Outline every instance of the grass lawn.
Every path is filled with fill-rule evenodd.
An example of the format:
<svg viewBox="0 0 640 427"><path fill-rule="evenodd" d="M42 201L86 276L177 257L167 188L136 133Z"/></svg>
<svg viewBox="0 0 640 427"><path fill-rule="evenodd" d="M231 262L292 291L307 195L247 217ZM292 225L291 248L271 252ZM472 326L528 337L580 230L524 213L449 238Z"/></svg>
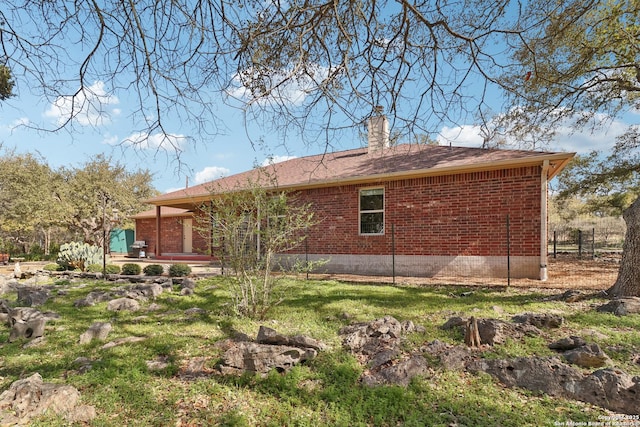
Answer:
<svg viewBox="0 0 640 427"><path fill-rule="evenodd" d="M482 288L399 286L352 284L333 281L291 281L287 290L288 298L268 313L268 320L260 322L231 315L231 302L223 277L199 280L194 295L188 296L165 292L154 301L161 309L147 312L148 301L139 312L113 314L104 303L77 309L72 303L94 290L116 286L110 283L89 281L59 282L49 301L38 310L58 312L60 319L47 322L44 343L24 349L25 342L8 343L9 328L0 327L0 392L8 388L15 380L39 372L46 382L67 383L81 390L83 404L94 405L98 414L91 426L320 426L552 426L558 423L595 421L607 411L589 405L503 387L490 377L442 370L434 360L429 374L404 388L395 386L365 387L357 381L364 368L341 345L338 329L354 321L369 321L388 315L424 326L427 331L409 336L407 347L416 349L435 339L458 345L464 341L459 331L445 331L438 328L453 315L508 319L523 312L562 313L566 321L560 329L546 330L542 337L528 338L484 351L481 356L495 358L553 354L546 346L551 341L575 334L598 343L621 370L640 376L640 365L631 361L631 355L640 353L640 316L617 317L593 311L593 306L603 302L595 299L572 304L545 301L548 291ZM272 373L264 376L222 377L214 372L222 351L215 343L240 331L254 337L262 324L288 335L304 334L323 341L328 347L316 359L285 374ZM103 342L79 345L79 336L95 321L111 322L113 326L108 341L135 335L147 339L102 350ZM74 362L79 356L94 360L91 370L81 373ZM64 420L49 416L32 424L41 426L66 425ZM146 364L161 357L170 363L163 371L150 370ZM185 310L196 307L206 310L207 314L185 314ZM17 298L11 293L1 296L13 304ZM189 367L200 366L195 374ZM470 290L470 296L459 296Z"/></svg>

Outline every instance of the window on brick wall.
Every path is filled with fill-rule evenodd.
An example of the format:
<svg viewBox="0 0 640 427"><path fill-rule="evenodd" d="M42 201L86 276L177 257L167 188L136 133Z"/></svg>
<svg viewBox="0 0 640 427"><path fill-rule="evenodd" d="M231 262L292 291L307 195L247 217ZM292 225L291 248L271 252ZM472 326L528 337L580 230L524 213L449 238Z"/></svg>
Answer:
<svg viewBox="0 0 640 427"><path fill-rule="evenodd" d="M359 203L360 215L359 213L360 227L360 234L369 235L384 234L384 188L375 188L373 189L364 189L360 190Z"/></svg>

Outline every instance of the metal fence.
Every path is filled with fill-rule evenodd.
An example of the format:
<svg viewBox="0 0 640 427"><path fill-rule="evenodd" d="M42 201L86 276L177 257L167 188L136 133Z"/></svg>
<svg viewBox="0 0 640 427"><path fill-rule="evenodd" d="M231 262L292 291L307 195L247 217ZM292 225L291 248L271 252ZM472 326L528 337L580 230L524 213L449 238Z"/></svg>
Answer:
<svg viewBox="0 0 640 427"><path fill-rule="evenodd" d="M390 267L380 276L359 276L356 272L347 279L360 281L433 285L493 286L567 289L584 289L603 290L613 286L617 277L622 249L622 240L620 233L616 234L593 227L584 230L574 229L549 230L547 279L543 280L518 278L512 274L513 248L522 243L523 239L512 227L509 216L503 216L499 219L504 223L490 233L483 232L474 242L473 237L465 236L472 245L491 245L499 250L493 254L497 265L490 266L495 273L491 277L469 274L469 270L477 269L487 263L487 257L468 257L467 265L452 269L448 268L435 275L410 276L404 273L401 262L397 261L396 243L404 229L391 224L387 229L386 236L389 240L388 261L384 263ZM481 222L482 218L465 218L470 222ZM486 241L488 233L492 241ZM469 265L475 261L479 265ZM346 275L333 274L337 277Z"/></svg>
<svg viewBox="0 0 640 427"><path fill-rule="evenodd" d="M549 252L555 259L560 254L571 254L580 258L594 258L600 253L616 253L622 251L623 240L618 233L613 240L610 234L594 227L586 230L580 229L574 229L560 232L555 229L550 236L549 245Z"/></svg>

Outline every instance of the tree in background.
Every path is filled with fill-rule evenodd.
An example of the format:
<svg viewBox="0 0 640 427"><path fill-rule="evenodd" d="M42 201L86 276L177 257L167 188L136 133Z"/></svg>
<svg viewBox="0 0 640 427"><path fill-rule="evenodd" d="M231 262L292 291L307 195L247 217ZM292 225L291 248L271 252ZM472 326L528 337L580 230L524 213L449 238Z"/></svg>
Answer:
<svg viewBox="0 0 640 427"><path fill-rule="evenodd" d="M0 158L0 174L2 178L0 182L0 232L4 238L9 240L14 247L19 247L24 253L28 253L32 245L38 241L44 241L43 247L44 253L48 254L50 238L54 228L63 225L71 209L61 201L60 195L61 191L59 178L53 170L43 161L30 154L19 155L14 152L8 152Z"/></svg>
<svg viewBox="0 0 640 427"><path fill-rule="evenodd" d="M528 22L541 22L545 25L533 26L515 52L514 61L520 62L528 71L525 78L517 74L505 75L505 81L520 81L523 91L511 91L512 110L504 118L517 133L525 134L546 129L549 137L559 127L569 123L576 129L586 126L599 127L628 112L636 111L640 104L640 0L606 1L564 0L557 2L534 2L529 5ZM623 256L617 281L609 291L613 296L640 296L640 203L638 185L640 135L637 125L632 125L618 140L611 154L596 153L577 159L564 175L571 178L562 182L565 192L584 195L590 193L599 196L590 200L597 206L622 211L627 227Z"/></svg>
<svg viewBox="0 0 640 427"><path fill-rule="evenodd" d="M0 64L0 101L3 101L13 96L13 91L14 81L12 80L11 71L7 66Z"/></svg>
<svg viewBox="0 0 640 427"><path fill-rule="evenodd" d="M140 211L142 206L142 201L158 194L151 185L152 179L151 173L147 170L130 172L122 165L103 155L98 155L80 168L68 169L62 168L60 172L64 181L64 202L73 207L73 213L68 219L69 230L79 234L84 242L100 246L104 245L103 236L108 236L114 224L121 224L134 214Z"/></svg>
<svg viewBox="0 0 640 427"><path fill-rule="evenodd" d="M102 245L104 235L108 236L116 221L122 226L131 226L130 216L144 209L143 200L157 194L151 186L151 174L147 171L130 172L118 164L112 164L111 159L100 155L79 168L63 168L54 171L42 160L31 154L17 154L13 151L5 151L0 159L0 238L5 244L25 253L29 253L31 246L41 242L43 251L46 256L55 235L59 238L58 243L74 240L79 236L87 243Z"/></svg>

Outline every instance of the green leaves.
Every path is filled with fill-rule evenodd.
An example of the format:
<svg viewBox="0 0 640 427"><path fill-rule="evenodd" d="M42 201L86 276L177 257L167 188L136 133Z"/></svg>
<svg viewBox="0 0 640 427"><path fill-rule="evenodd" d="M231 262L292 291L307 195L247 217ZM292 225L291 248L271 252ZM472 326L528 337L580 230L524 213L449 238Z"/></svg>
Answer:
<svg viewBox="0 0 640 427"><path fill-rule="evenodd" d="M3 101L13 96L13 89L14 83L12 79L11 70L5 65L0 65L0 101Z"/></svg>

